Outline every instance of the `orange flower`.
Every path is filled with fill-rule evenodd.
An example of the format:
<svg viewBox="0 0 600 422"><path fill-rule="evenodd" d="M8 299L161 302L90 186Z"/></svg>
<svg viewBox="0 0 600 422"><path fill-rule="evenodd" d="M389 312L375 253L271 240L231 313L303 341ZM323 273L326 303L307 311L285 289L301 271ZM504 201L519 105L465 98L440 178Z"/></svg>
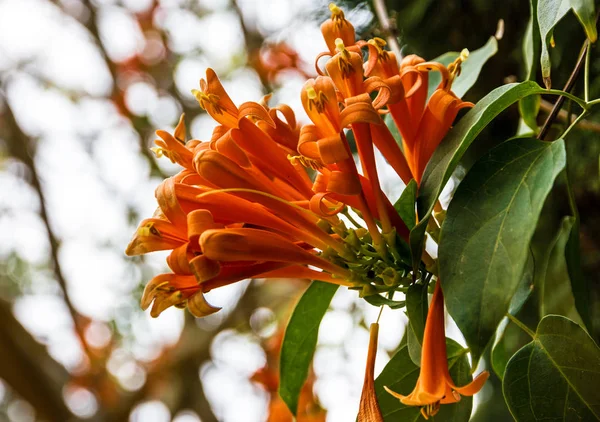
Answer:
<svg viewBox="0 0 600 422"><path fill-rule="evenodd" d="M404 396L384 387L388 393L399 399L404 404L410 406L422 406L421 413L425 419L435 415L439 410L440 404L448 404L458 402L462 395L471 396L478 392L483 386L489 375L487 371L482 372L470 383L462 387L456 387L450 375L447 362L443 296L439 280L438 280L428 312L422 346L421 369L415 388L411 394Z"/></svg>
<svg viewBox="0 0 600 422"><path fill-rule="evenodd" d="M357 419L358 422L383 422L383 418L376 395L374 383L374 371L377 348L377 344L379 327L379 323L372 323L370 329L370 338L365 375Z"/></svg>

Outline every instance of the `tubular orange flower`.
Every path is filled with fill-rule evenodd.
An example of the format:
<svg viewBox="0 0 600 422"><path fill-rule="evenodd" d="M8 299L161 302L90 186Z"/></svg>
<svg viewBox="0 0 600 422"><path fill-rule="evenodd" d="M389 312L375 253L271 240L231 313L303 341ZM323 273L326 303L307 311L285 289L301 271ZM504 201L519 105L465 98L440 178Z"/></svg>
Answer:
<svg viewBox="0 0 600 422"><path fill-rule="evenodd" d="M378 323L372 323L370 329L370 338L363 388L359 407L359 411L357 419L358 422L383 422L383 416L380 409L375 390L374 381L374 371L377 348L379 325Z"/></svg>
<svg viewBox="0 0 600 422"><path fill-rule="evenodd" d="M443 296L439 280L438 280L428 312L423 340L421 360L421 371L414 390L407 396L399 394L385 387L386 391L400 400L404 404L410 406L422 406L421 413L425 419L435 415L439 410L440 404L448 404L458 402L462 395L471 396L478 392L483 386L489 375L487 371L482 372L470 383L462 387L456 387L450 375L447 362Z"/></svg>

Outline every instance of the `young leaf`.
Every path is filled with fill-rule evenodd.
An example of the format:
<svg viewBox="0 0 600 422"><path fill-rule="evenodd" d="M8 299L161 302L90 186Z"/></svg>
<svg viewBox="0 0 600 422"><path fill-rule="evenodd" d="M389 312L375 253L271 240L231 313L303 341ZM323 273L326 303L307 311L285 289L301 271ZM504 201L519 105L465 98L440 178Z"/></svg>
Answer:
<svg viewBox="0 0 600 422"><path fill-rule="evenodd" d="M594 3L593 0L538 0L537 9L537 16L542 43L540 63L541 61L542 74L546 87L550 88L551 84L551 77L550 79L551 67L548 46L555 26L566 14L569 10L573 9L585 30L588 38L591 42L595 42L597 38L597 33L595 21Z"/></svg>
<svg viewBox="0 0 600 422"><path fill-rule="evenodd" d="M528 255L529 244L545 199L551 188L554 180L565 166L565 153L563 140L551 143L530 139L517 138L504 142L479 159L459 186L450 205L442 228L439 249L439 271L448 310L461 330L471 350L475 366L504 316L517 289Z"/></svg>
<svg viewBox="0 0 600 422"><path fill-rule="evenodd" d="M464 153L481 131L499 114L508 107L526 96L542 93L544 90L534 82L528 81L520 83L505 85L495 89L475 105L446 136L434 153L425 170L422 182L419 189L419 195L417 199L419 222L410 232L410 243L413 260L413 267L418 268L424 244L424 237L429 217L433 210L434 205L442 190Z"/></svg>
<svg viewBox="0 0 600 422"><path fill-rule="evenodd" d="M535 80L538 64L538 58L540 53L541 43L540 33L537 15L537 8L538 0L530 0L530 19L524 36L523 45L523 51L526 73L525 80Z"/></svg>
<svg viewBox="0 0 600 422"><path fill-rule="evenodd" d="M411 180L403 191L399 199L395 202L394 207L408 228L411 229L416 225L416 203L417 185L415 179L411 179Z"/></svg>
<svg viewBox="0 0 600 422"><path fill-rule="evenodd" d="M598 386L598 375L600 371L600 350L589 335L577 324L562 316L550 315L540 321L533 341L522 348L508 362L503 382L503 392L509 408L514 418L521 422L545 420L576 421L587 421L600 420L600 390Z"/></svg>
<svg viewBox="0 0 600 422"><path fill-rule="evenodd" d="M458 97L463 97L476 82L483 67L487 61L497 53L498 45L496 38L491 36L485 45L478 49L470 52L468 59L462 65L460 74L453 83L452 90ZM433 61L448 65L461 55L459 52L448 52L436 58ZM430 72L428 86L429 96L435 91L441 80L441 76L436 72Z"/></svg>
<svg viewBox="0 0 600 422"><path fill-rule="evenodd" d="M338 287L337 285L318 281L313 281L301 298L295 308L286 329L281 349L280 360L280 377L279 394L293 414L296 414L299 394L307 377L309 368L317 342L319 326Z"/></svg>
<svg viewBox="0 0 600 422"><path fill-rule="evenodd" d="M407 341L409 354L413 363L420 367L422 342L428 310L428 289L426 285L415 283L410 286L406 294L406 301L407 303L406 310L409 321L407 328Z"/></svg>
<svg viewBox="0 0 600 422"><path fill-rule="evenodd" d="M407 406L403 404L384 390L384 386L401 394L407 395L414 389L420 370L410 358L407 345L403 345L392 358L385 367L375 381L375 387L380 408L386 422L409 421L424 421L419 407ZM447 339L448 364L452 378L457 385L466 385L472 380L470 367L467 355L467 350L451 339ZM472 407L472 397L464 396L458 403L441 406L439 413L435 415L435 422L468 422Z"/></svg>

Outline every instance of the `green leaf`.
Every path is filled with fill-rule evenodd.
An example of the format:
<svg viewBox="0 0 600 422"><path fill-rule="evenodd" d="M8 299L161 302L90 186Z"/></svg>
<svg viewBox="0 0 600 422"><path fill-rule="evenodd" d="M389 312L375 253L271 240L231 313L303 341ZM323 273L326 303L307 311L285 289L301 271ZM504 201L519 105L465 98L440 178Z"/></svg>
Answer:
<svg viewBox="0 0 600 422"><path fill-rule="evenodd" d="M403 191L399 199L395 202L394 207L408 228L411 229L416 225L416 203L417 185L415 179L411 179L411 180Z"/></svg>
<svg viewBox="0 0 600 422"><path fill-rule="evenodd" d="M386 305L392 309L397 309L401 308L405 306L405 301L396 301L382 296L378 294L366 296L363 298L370 304L374 306L379 307Z"/></svg>
<svg viewBox="0 0 600 422"><path fill-rule="evenodd" d="M551 77L550 79L551 67L548 46L552 37L553 30L557 23L565 16L568 11L572 9L583 26L587 36L591 42L595 42L597 38L597 34L595 22L595 16L593 0L538 0L537 9L537 16L542 43L540 61L542 70L542 74L546 87L550 88L551 84Z"/></svg>
<svg viewBox="0 0 600 422"><path fill-rule="evenodd" d="M523 51L526 73L525 80L535 80L538 63L538 58L540 53L541 43L540 33L537 15L537 8L538 0L530 0L530 19L524 36L523 47Z"/></svg>
<svg viewBox="0 0 600 422"><path fill-rule="evenodd" d="M539 112L541 101L541 95L533 95L522 99L519 102L519 112L523 121L527 126L533 130L534 134L538 134L539 128L537 122L537 117Z"/></svg>
<svg viewBox="0 0 600 422"><path fill-rule="evenodd" d="M477 80L483 67L488 60L497 53L498 45L496 38L491 36L485 45L478 49L470 52L468 59L462 65L460 74L455 80L452 85L452 91L459 97L463 97L474 84ZM437 72L429 72L429 78L428 87L429 97L433 93L441 81L441 75ZM460 56L460 52L449 52L440 56L433 60L447 66Z"/></svg>
<svg viewBox="0 0 600 422"><path fill-rule="evenodd" d="M550 315L540 321L533 341L522 348L511 358L507 366L503 383L503 392L509 408L514 418L520 422L547 420L556 421L587 421L600 420L600 388L598 388L598 377L600 373L600 349L583 329L577 324L562 316Z"/></svg>
<svg viewBox="0 0 600 422"><path fill-rule="evenodd" d="M580 218L569 176L569 165L567 160L567 168L565 172L568 197L573 219L573 223L565 249L565 257L567 266L567 270L571 284L571 290L573 295L576 308L584 324L591 333L593 327L592 323L590 299L591 293L589 280L584 275L582 271L581 260L581 251L579 234L580 230Z"/></svg>
<svg viewBox="0 0 600 422"><path fill-rule="evenodd" d="M406 296L406 310L409 321L407 328L407 341L409 354L413 362L420 367L422 342L428 310L428 286L420 283L413 283L408 289Z"/></svg>
<svg viewBox="0 0 600 422"><path fill-rule="evenodd" d="M581 319L577 313L567 270L567 266L565 257L566 245L570 236L575 220L573 216L567 216L562 219L560 227L549 245L540 248L539 244L534 250L536 253L536 271L535 284L539 291L539 295L540 313L542 317L549 314L560 314L581 323Z"/></svg>
<svg viewBox="0 0 600 422"><path fill-rule="evenodd" d="M425 240L424 236L429 218L433 210L434 205L442 190L464 153L479 134L495 117L508 107L521 99L530 95L539 94L545 91L534 82L529 81L520 83L505 85L495 89L475 105L446 136L434 153L425 170L417 201L419 222L411 231L410 236L411 253L413 258L413 267L418 268Z"/></svg>
<svg viewBox="0 0 600 422"><path fill-rule="evenodd" d="M407 345L403 345L387 364L375 381L375 388L381 411L386 422L409 421L425 421L420 412L420 408L405 405L385 391L383 387L386 386L392 390L404 395L411 393L415 386L420 369L410 358ZM470 366L467 356L468 351L451 339L447 339L448 362L451 375L457 386L465 385L472 381ZM468 422L472 407L472 397L462 397L458 403L441 406L439 413L435 415L435 422Z"/></svg>
<svg viewBox="0 0 600 422"><path fill-rule="evenodd" d="M503 379L504 372L509 359L516 351L526 343L527 337L519 328L513 325L508 326L509 320L505 317L501 322L497 330L491 352L491 361L492 367L500 379ZM530 252L521 280L513 297L512 297L508 312L512 315L516 315L531 295L534 287L533 281L535 268L533 254ZM506 334L507 328L511 335Z"/></svg>
<svg viewBox="0 0 600 422"><path fill-rule="evenodd" d="M337 285L318 281L313 281L301 298L295 308L286 329L280 353L280 377L279 394L294 415L297 413L298 399L301 389L305 382L317 342L319 326L338 287Z"/></svg>
<svg viewBox="0 0 600 422"><path fill-rule="evenodd" d="M463 334L471 350L475 366L507 311L519 284L528 256L528 247L545 199L551 188L554 180L565 166L565 153L563 140L551 143L525 138L516 138L500 144L477 161L458 188L450 205L442 228L439 249L439 271L448 310Z"/></svg>

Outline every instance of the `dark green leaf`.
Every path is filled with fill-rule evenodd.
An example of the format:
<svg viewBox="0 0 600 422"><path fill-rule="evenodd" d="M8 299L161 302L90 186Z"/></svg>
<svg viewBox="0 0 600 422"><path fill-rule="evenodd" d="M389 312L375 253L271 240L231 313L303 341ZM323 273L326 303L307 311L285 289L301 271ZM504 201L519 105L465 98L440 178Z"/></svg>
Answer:
<svg viewBox="0 0 600 422"><path fill-rule="evenodd" d="M409 320L407 328L407 341L409 354L413 362L420 367L421 352L423 337L428 310L428 289L427 285L415 283L409 287L406 296L407 305L406 310Z"/></svg>
<svg viewBox="0 0 600 422"><path fill-rule="evenodd" d="M281 349L280 360L280 377L279 394L295 416L297 408L299 394L307 377L309 368L317 342L319 326L338 287L337 285L318 281L313 281L301 298L294 310L286 329Z"/></svg>
<svg viewBox="0 0 600 422"><path fill-rule="evenodd" d="M418 267L425 240L424 236L429 218L433 210L434 205L442 190L464 153L482 130L499 114L508 107L521 99L530 95L539 94L544 91L534 82L529 81L521 83L505 85L494 90L475 105L446 136L434 153L425 170L417 201L419 222L410 232L410 243L413 260L413 267Z"/></svg>
<svg viewBox="0 0 600 422"><path fill-rule="evenodd" d="M417 185L415 180L413 178L405 188L399 198L393 206L409 229L412 229L416 223L416 201Z"/></svg>
<svg viewBox="0 0 600 422"><path fill-rule="evenodd" d="M479 159L459 186L450 205L442 228L439 249L439 270L448 310L461 330L471 350L475 367L498 325L508 310L521 278L528 255L529 244L545 199L551 188L554 180L565 165L564 141L560 140L553 143L543 142L535 139L519 138L504 142Z"/></svg>
<svg viewBox="0 0 600 422"><path fill-rule="evenodd" d="M575 307L574 298L571 290L565 257L565 248L574 224L575 218L571 216L567 216L562 219L560 227L549 245L538 245L533 249L536 253L536 271L535 284L539 291L540 314L543 316L550 314L559 314L570 318L580 324L581 321Z"/></svg>
<svg viewBox="0 0 600 422"><path fill-rule="evenodd" d="M582 272L581 259L581 251L579 234L580 230L580 218L569 176L569 164L567 164L566 177L566 183L570 206L573 217L573 223L565 249L565 257L567 266L567 270L571 284L571 290L573 295L576 308L585 326L592 331L591 305L590 302L591 291L589 282Z"/></svg>
<svg viewBox="0 0 600 422"><path fill-rule="evenodd" d="M588 38L594 43L597 38L597 34L595 22L595 16L593 0L538 0L537 9L537 16L542 43L541 44L541 58L540 58L543 80L549 89L551 85L551 80L550 76L551 70L551 66L548 48L554 27L566 14L572 8L583 26Z"/></svg>
<svg viewBox="0 0 600 422"><path fill-rule="evenodd" d="M524 335L521 330L513 325L508 326L508 318L504 317L496 332L495 340L491 352L491 363L494 370L500 379L502 379L508 361L515 352L526 343L526 340L522 342L520 340ZM508 312L512 315L516 315L531 295L534 287L533 281L535 268L533 254L530 252L524 271L516 291L511 301ZM507 329L513 332L507 337L505 333Z"/></svg>
<svg viewBox="0 0 600 422"><path fill-rule="evenodd" d="M506 401L513 416L520 422L547 420L552 421L589 421L600 420L600 388L598 388L598 377L600 373L600 349L580 326L562 316L550 315L540 321L533 341L518 351L510 360L507 366L503 383L503 390Z"/></svg>
<svg viewBox="0 0 600 422"><path fill-rule="evenodd" d="M383 387L386 386L392 390L407 396L414 388L419 374L420 368L414 364L409 355L407 346L403 345L387 364L375 382L376 391L380 408L386 422L411 421L421 421L425 420L421 415L419 407L406 406L385 391ZM465 385L472 381L471 372L466 350L453 340L447 339L448 362L451 375L456 384L460 386ZM458 403L449 405L442 405L439 412L435 417L435 422L465 422L469 420L472 407L472 397L462 397Z"/></svg>
<svg viewBox="0 0 600 422"><path fill-rule="evenodd" d="M490 37L486 44L480 48L471 52L467 60L462 65L460 74L452 84L452 91L459 97L463 97L476 82L483 67L488 60L497 53L498 48L498 44L495 37ZM461 55L459 52L448 52L433 60L433 61L448 65ZM440 74L436 72L430 72L429 77L429 83L428 90L430 95L435 91L441 80Z"/></svg>
<svg viewBox="0 0 600 422"><path fill-rule="evenodd" d="M363 298L370 304L374 306L378 307L386 305L392 309L396 309L401 308L405 306L405 301L397 301L389 299L378 294L367 296Z"/></svg>

